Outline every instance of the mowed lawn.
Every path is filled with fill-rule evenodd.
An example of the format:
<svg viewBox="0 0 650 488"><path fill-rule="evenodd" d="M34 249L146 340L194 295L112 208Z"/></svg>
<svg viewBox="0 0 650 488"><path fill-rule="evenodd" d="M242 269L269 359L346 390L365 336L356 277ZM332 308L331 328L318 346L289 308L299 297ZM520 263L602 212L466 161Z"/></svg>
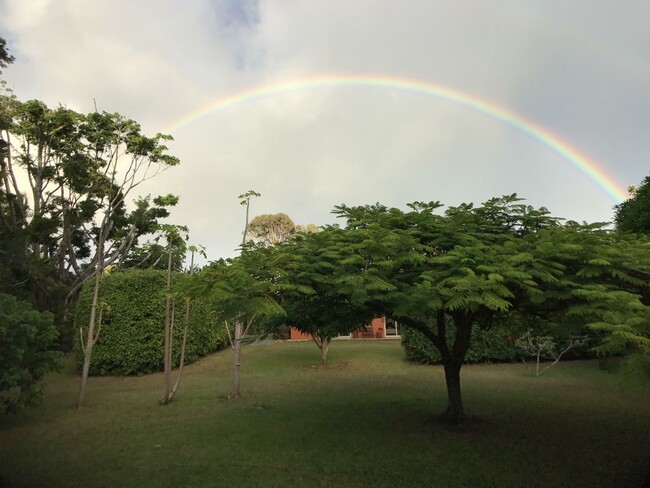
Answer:
<svg viewBox="0 0 650 488"><path fill-rule="evenodd" d="M406 363L400 343L393 341L337 341L331 347L329 368L318 367L319 353L311 342L277 342L245 346L243 353L242 398L226 400L231 374L231 352L227 349L189 366L177 399L166 407L156 404L162 388L162 375L127 378L90 378L87 407L80 411L73 409L79 381L67 362L67 370L47 378L43 405L0 420L0 486L56 487L184 487L201 486L480 487L636 487L646 482L650 445L650 396L647 390L622 388L616 376L600 370L596 361L562 363L536 379L523 364L466 366L462 373L466 411L472 421L458 431L431 421L431 416L443 410L446 400L442 367Z"/></svg>

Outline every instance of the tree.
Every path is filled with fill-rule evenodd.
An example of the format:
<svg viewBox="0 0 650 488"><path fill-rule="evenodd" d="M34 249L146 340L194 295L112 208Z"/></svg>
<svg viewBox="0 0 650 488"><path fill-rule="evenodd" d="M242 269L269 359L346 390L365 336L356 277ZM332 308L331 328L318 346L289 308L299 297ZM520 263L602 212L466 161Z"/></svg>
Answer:
<svg viewBox="0 0 650 488"><path fill-rule="evenodd" d="M240 375L242 342L248 331L256 322L265 320L272 316L285 314L277 299L283 289L285 273L279 263L278 254L273 253L273 248L257 248L246 241L249 225L250 198L261 195L252 190L238 196L241 205L246 207L245 222L240 257L214 262L195 276L191 290L194 295L207 297L213 301L215 309L226 323L233 353L233 380L228 397L235 398L240 395ZM234 336L230 332L229 323L234 325Z"/></svg>
<svg viewBox="0 0 650 488"><path fill-rule="evenodd" d="M462 424L465 418L460 383L460 373L470 342L473 326L486 327L514 313L524 314L534 325L537 320L563 317L563 324L579 329L588 324L605 324L617 328L623 321L638 320L649 310L629 286L642 286L642 281L625 272L621 256L611 246L616 237L593 226L563 225L559 219L550 217L546 209L535 209L522 204L516 195L493 199L478 207L468 204L449 208L442 216L435 212L441 205L437 202L411 204L408 212L379 205L359 207L337 206L334 212L347 219L347 248L352 251L347 261L357 269L341 282L354 302L363 302L419 332L439 350L444 367L449 405L440 418L453 424Z"/></svg>
<svg viewBox="0 0 650 488"><path fill-rule="evenodd" d="M184 320L184 325L181 346L178 374L177 379L168 397L169 401L173 399L179 389L182 377L185 360L190 319L190 313L191 301L188 296L184 296L185 307ZM194 267L195 254L200 253L205 259L206 255L203 246L196 246L192 245L187 248L190 252L190 265L188 273L191 277L194 272L195 266Z"/></svg>
<svg viewBox="0 0 650 488"><path fill-rule="evenodd" d="M0 36L0 68L5 68L14 61L14 56L10 55L6 45L6 40Z"/></svg>
<svg viewBox="0 0 650 488"><path fill-rule="evenodd" d="M174 308L172 289L172 278L174 249L180 248L184 251L186 247L185 242L188 230L186 226L181 226L165 224L160 226L160 230L165 236L167 240L167 268L166 272L167 284L167 293L165 298L164 349L164 390L160 402L164 405L168 404L173 399L175 392L172 388L172 344L174 320ZM187 326L184 332L182 357L184 357L184 348L186 341ZM188 322L189 316L185 322L186 327Z"/></svg>
<svg viewBox="0 0 650 488"><path fill-rule="evenodd" d="M53 324L53 315L47 312L37 312L27 303L19 301L12 296L0 293L0 412L13 413L23 406L36 403L41 396L40 381L48 371L58 368L57 353L53 350L58 334Z"/></svg>
<svg viewBox="0 0 650 488"><path fill-rule="evenodd" d="M149 205L150 196L140 198L135 202L139 211L133 213L133 220L138 222L138 227L148 234L155 234L153 238L141 245L134 244L128 251L125 256L118 261L117 268L123 270L132 268L141 269L157 269L166 270L168 266L168 246L159 242L166 237L164 232L159 232L166 227L166 224L159 224L159 219L167 217L169 213L166 209L177 205L180 197L170 194L157 196L153 200L153 206ZM182 271L185 258L185 246L174 246L172 252L172 270L177 273Z"/></svg>
<svg viewBox="0 0 650 488"><path fill-rule="evenodd" d="M83 405L93 348L99 336L95 329L98 313L100 279L106 266L119 257L133 245L137 234L138 227L136 221L126 228L114 225L124 214L123 210L126 199L133 190L143 182L155 176L162 171L179 163L178 159L168 154L164 141L170 140L171 136L158 134L152 138L142 135L138 124L117 114L93 113L88 116L89 121L88 132L85 136L90 150L91 162L100 169L103 176L100 180L97 208L93 215L93 229L95 256L91 261L89 266L94 276L94 287L89 324L85 339L83 368L77 405L79 409Z"/></svg>
<svg viewBox="0 0 650 488"><path fill-rule="evenodd" d="M250 327L255 323L285 313L276 299L285 287L284 282L285 273L281 261L282 257L267 248L245 249L239 257L214 262L194 275L193 282L190 291L191 296L207 297L213 304L215 310L228 327L233 354L233 380L228 397L235 398L240 395L240 377L242 342ZM229 324L234 324L234 337L230 332Z"/></svg>
<svg viewBox="0 0 650 488"><path fill-rule="evenodd" d="M248 225L248 233L255 241L267 246L273 246L286 241L290 235L296 232L296 226L290 217L284 213L278 213L276 214L265 214L259 215L252 219Z"/></svg>
<svg viewBox="0 0 650 488"><path fill-rule="evenodd" d="M615 206L615 220L616 226L620 231L650 234L650 176L646 176L640 186L636 187L632 186L630 190L631 197L627 200Z"/></svg>
<svg viewBox="0 0 650 488"><path fill-rule="evenodd" d="M240 200L240 205L241 205L246 207L245 220L245 224L243 233L242 244L242 248L246 243L247 234L249 229L249 221L250 199L253 197L258 197L262 195L254 190L250 190L247 192L238 196Z"/></svg>
<svg viewBox="0 0 650 488"><path fill-rule="evenodd" d="M530 329L525 334L516 339L515 343L529 355L535 357L536 361L536 366L535 375L539 376L547 370L558 363L563 355L573 348L581 345L585 338L571 338L568 343L558 344L552 336L533 335ZM540 363L542 359L552 360L553 362L540 370Z"/></svg>
<svg viewBox="0 0 650 488"><path fill-rule="evenodd" d="M374 318L375 311L361 303L353 302L342 283L350 271L347 264L348 256L344 230L334 227L328 227L321 232L299 235L293 241L278 248L277 252L287 256L287 287L282 296L282 305L286 312L282 319L286 324L310 335L321 352L321 361L323 366L327 365L327 356L332 339L341 334L347 334L362 327Z"/></svg>
<svg viewBox="0 0 650 488"><path fill-rule="evenodd" d="M99 250L96 244L100 234L105 243L102 253L106 265L120 263L141 235L146 234L159 219L168 215L163 199L138 198L132 211L128 211L126 195L121 189L131 186L136 187L140 182L128 180L135 171L117 175L116 170L130 158L140 168L135 173L145 174L147 170L153 170L166 158L164 142L169 138L160 134L150 139L141 135L139 125L117 114L95 113L84 115L62 107L51 109L41 102L34 100L23 103L4 97L0 131L0 172L3 184L0 193L0 225L3 231L7 259L3 270L18 283L23 283L21 291L39 309L53 310L62 303L64 319L68 314L80 288L93 277ZM100 222L107 209L110 213L109 226L101 230Z"/></svg>

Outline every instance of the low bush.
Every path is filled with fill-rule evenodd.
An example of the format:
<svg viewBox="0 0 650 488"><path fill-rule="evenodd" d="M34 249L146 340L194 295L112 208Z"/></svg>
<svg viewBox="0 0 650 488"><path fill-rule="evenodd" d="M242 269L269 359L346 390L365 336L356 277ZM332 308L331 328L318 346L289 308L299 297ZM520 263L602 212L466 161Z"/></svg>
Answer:
<svg viewBox="0 0 650 488"><path fill-rule="evenodd" d="M132 270L123 272L107 274L101 280L99 302L102 309L102 323L99 339L93 350L90 374L95 375L134 375L162 371L164 356L164 326L166 283L166 273L159 270ZM227 331L212 311L207 300L194 300L191 304L190 322L187 343L185 361L188 364L215 351L226 344L228 340ZM81 291L75 312L75 329L87 328L90 315L93 287L90 282ZM185 305L181 298L176 298L173 340L173 355L174 367L179 364ZM75 347L77 354L78 366L81 367L83 357L78 336ZM172 279L176 285L188 278L185 274L175 273Z"/></svg>
<svg viewBox="0 0 650 488"><path fill-rule="evenodd" d="M55 350L59 333L53 324L53 315L48 312L37 312L30 304L18 300L10 295L0 293L0 413L12 413L24 406L36 403L41 397L40 382L46 373L58 367L57 358L60 354Z"/></svg>

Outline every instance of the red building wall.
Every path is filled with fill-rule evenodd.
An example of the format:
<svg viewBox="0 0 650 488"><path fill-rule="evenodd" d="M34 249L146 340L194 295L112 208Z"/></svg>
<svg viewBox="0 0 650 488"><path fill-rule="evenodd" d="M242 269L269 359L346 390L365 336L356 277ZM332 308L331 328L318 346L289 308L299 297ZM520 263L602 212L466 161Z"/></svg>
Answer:
<svg viewBox="0 0 650 488"><path fill-rule="evenodd" d="M385 338L385 320L384 316L379 318L375 318L371 323L366 326L365 330L360 330L351 334L351 338ZM305 334L294 328L291 328L290 335L290 340L308 340L312 338L309 334Z"/></svg>

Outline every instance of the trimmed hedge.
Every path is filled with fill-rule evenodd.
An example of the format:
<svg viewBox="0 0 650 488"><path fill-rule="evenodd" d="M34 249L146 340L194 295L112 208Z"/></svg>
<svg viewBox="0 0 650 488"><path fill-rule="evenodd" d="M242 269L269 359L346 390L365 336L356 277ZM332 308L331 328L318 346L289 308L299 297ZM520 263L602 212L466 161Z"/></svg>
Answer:
<svg viewBox="0 0 650 488"><path fill-rule="evenodd" d="M516 362L528 357L525 352L516 346L512 330L506 327L494 326L486 331L475 326L473 330L470 346L465 361L469 363L504 362ZM441 358L440 354L433 344L420 333L412 329L405 327L401 330L402 344L405 350L407 359L414 362L430 364L441 364ZM448 334L452 336L450 343L453 339L453 334Z"/></svg>
<svg viewBox="0 0 650 488"><path fill-rule="evenodd" d="M90 375L134 375L162 371L164 358L164 326L166 283L166 272L159 270L132 270L104 275L101 282L99 301L104 305L103 322L99 339L93 350ZM184 363L188 364L215 351L226 344L228 339L224 324L218 323L207 301L194 300L191 304L190 322ZM75 329L78 331L80 326L87 330L92 300L93 282L88 282L81 291L75 312ZM185 304L177 299L173 340L173 355L174 367L179 365ZM75 346L78 368L82 367L83 357L77 331ZM174 272L172 280L176 285L186 279L187 275Z"/></svg>

